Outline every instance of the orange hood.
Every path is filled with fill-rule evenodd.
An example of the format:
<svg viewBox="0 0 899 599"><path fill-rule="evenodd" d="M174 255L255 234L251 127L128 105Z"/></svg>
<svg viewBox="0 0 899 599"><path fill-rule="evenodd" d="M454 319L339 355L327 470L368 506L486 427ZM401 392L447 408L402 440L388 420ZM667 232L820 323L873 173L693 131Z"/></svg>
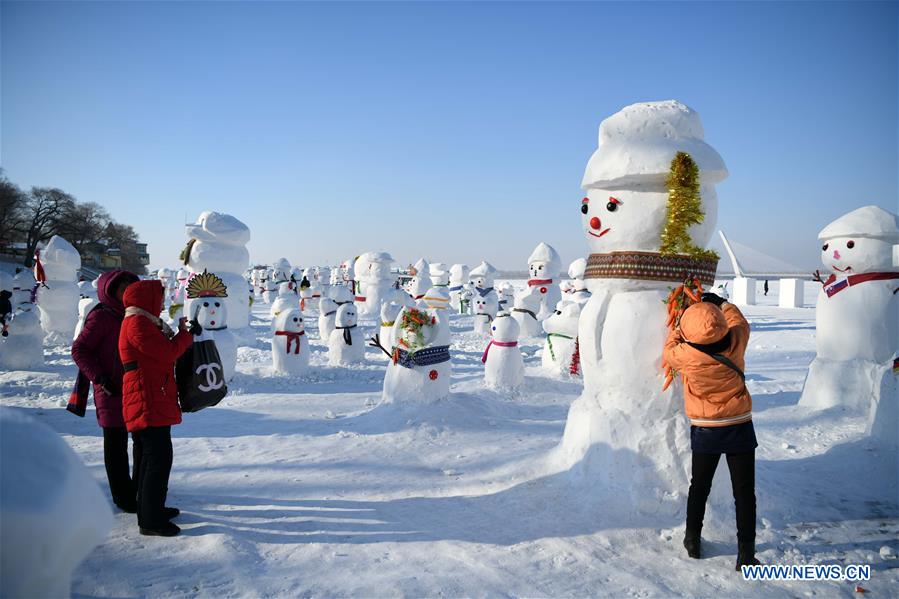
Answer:
<svg viewBox="0 0 899 599"><path fill-rule="evenodd" d="M693 343L705 345L720 341L728 332L729 328L722 310L713 304L706 302L692 304L683 314L680 321L680 329L685 340Z"/></svg>

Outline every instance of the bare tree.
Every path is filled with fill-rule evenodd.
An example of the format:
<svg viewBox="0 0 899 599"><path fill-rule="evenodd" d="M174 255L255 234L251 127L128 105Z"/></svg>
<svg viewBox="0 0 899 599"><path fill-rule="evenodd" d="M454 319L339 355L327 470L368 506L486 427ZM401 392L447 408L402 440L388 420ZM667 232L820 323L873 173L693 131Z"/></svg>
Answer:
<svg viewBox="0 0 899 599"><path fill-rule="evenodd" d="M6 242L19 241L20 235L18 230L21 224L25 202L25 195L19 187L7 179L0 169L0 241Z"/></svg>
<svg viewBox="0 0 899 599"><path fill-rule="evenodd" d="M140 258L140 252L138 246L139 239L133 228L129 225L120 224L113 221L107 225L105 236L110 246L118 248L120 253L122 268L129 270L137 274L146 274L146 269Z"/></svg>
<svg viewBox="0 0 899 599"><path fill-rule="evenodd" d="M48 239L58 233L63 216L67 213L71 214L75 201L72 196L56 188L48 188L32 187L24 206L24 217L18 231L24 235L26 247L25 265L30 268L33 264L33 255L39 243Z"/></svg>
<svg viewBox="0 0 899 599"><path fill-rule="evenodd" d="M65 238L82 254L88 244L97 243L105 238L107 226L112 222L107 210L95 202L74 203L66 209L60 220L57 233Z"/></svg>

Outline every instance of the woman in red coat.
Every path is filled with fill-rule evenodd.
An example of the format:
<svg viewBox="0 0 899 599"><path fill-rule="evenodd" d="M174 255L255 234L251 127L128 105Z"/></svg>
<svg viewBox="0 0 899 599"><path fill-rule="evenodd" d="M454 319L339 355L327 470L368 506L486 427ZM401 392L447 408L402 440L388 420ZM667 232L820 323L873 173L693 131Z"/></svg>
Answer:
<svg viewBox="0 0 899 599"><path fill-rule="evenodd" d="M168 482L172 464L171 426L181 422L174 372L175 361L191 346L192 337L183 318L179 323L179 330L176 335L158 316L163 307L164 290L159 280L146 280L132 284L124 293L125 316L119 339L119 351L125 372L123 386L123 415L127 429L139 439L143 450L138 479L138 524L142 535L175 536L181 529L168 520L178 512L165 506Z"/></svg>
<svg viewBox="0 0 899 599"><path fill-rule="evenodd" d="M123 511L136 514L136 480L140 462L141 448L135 436L133 447L133 477L129 474L128 435L122 413L122 399L123 369L118 350L119 334L125 311L122 298L126 288L139 280L138 275L124 270L114 270L103 274L99 277L97 289L100 302L88 315L79 335L72 345L72 357L81 372L93 385L97 420L103 431L105 468L113 501Z"/></svg>

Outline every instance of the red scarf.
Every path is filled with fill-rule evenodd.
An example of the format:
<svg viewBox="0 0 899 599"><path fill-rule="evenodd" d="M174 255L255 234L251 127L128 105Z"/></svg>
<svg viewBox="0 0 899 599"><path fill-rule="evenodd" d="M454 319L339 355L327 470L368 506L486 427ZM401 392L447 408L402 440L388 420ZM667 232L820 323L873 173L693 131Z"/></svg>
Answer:
<svg viewBox="0 0 899 599"><path fill-rule="evenodd" d="M295 354L299 354L301 342L300 337L304 335L305 331L296 332L282 331L276 331L275 336L286 336L286 353L291 354L291 344L295 341L295 348L293 352Z"/></svg>
<svg viewBox="0 0 899 599"><path fill-rule="evenodd" d="M892 280L899 279L899 272L874 272L851 275L848 277L837 280L836 275L832 274L823 284L824 290L827 296L830 297L849 287L857 285L864 282L879 280Z"/></svg>
<svg viewBox="0 0 899 599"><path fill-rule="evenodd" d="M503 342L491 340L485 350L482 357L482 363L486 363L490 349L494 345L502 347L514 347L518 345L518 341L508 342Z"/></svg>
<svg viewBox="0 0 899 599"><path fill-rule="evenodd" d="M528 287L543 286L549 285L553 283L553 279L531 279L527 281ZM540 289L541 293L546 293L546 289Z"/></svg>

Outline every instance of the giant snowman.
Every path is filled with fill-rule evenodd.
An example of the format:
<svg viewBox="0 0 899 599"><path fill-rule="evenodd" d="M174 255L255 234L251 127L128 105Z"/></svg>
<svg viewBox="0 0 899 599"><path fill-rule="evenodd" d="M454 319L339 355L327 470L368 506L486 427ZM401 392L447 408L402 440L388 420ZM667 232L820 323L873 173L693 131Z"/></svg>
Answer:
<svg viewBox="0 0 899 599"><path fill-rule="evenodd" d="M211 211L206 211L201 213L196 223L187 225L186 230L189 241L182 256L185 265L195 275L207 271L216 275L223 281L228 290L232 290L224 300L227 308L227 327L238 336L249 326L249 294L241 292L247 287L242 274L249 266L249 255L246 245L250 239L250 230L245 224L233 216ZM198 300L189 300L185 298L184 314L193 314L189 305Z"/></svg>
<svg viewBox="0 0 899 599"><path fill-rule="evenodd" d="M852 211L826 226L819 234L822 262L832 273L823 283L816 303L816 340L817 354L810 366L799 405L812 409L840 407L860 410L869 414L869 432L874 437L894 445L897 437L897 378L892 371L894 361L899 355L899 266L892 257L899 249L899 217L877 206L865 206Z"/></svg>
<svg viewBox="0 0 899 599"><path fill-rule="evenodd" d="M35 269L39 274L38 279L44 279L37 292L37 302L40 313L41 326L51 340L69 342L73 337L78 321L78 305L80 298L80 292L77 283L81 260L79 252L66 240L55 234L39 253Z"/></svg>
<svg viewBox="0 0 899 599"><path fill-rule="evenodd" d="M584 478L608 504L623 507L621 513L663 513L670 516L681 510L688 483L689 430L683 411L682 385L678 382L663 392L662 349L667 335L665 298L688 276L696 276L710 287L717 262L684 255L661 255L662 235L668 219L669 193L666 184L675 156L685 151L698 167L703 221L686 229L696 247L705 247L712 234L718 209L715 185L728 175L723 159L706 143L699 115L684 104L671 100L630 105L603 121L599 129L599 146L588 162L582 183L586 196L581 200L582 227L591 252L586 271L586 284L592 295L583 308L578 328L579 348L585 391L570 407L563 439L553 457L555 470L570 470L575 479Z"/></svg>

